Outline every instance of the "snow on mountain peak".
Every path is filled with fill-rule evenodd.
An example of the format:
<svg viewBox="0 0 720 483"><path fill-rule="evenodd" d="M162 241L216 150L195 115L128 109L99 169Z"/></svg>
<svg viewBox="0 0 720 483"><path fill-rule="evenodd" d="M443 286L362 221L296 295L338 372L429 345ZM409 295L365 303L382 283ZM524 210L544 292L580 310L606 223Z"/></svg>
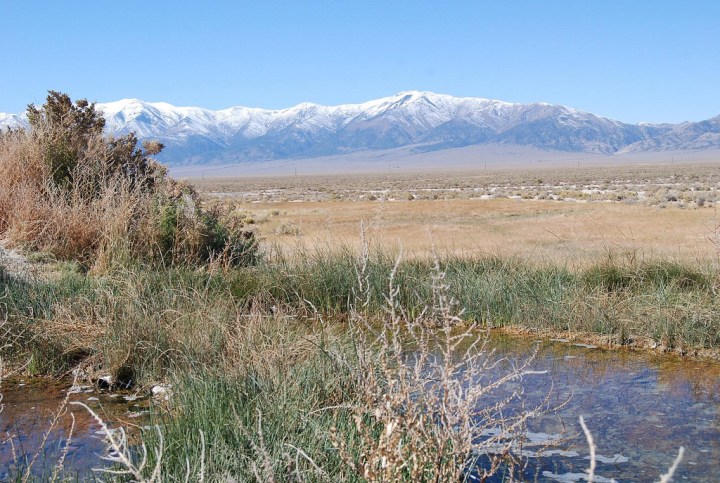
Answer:
<svg viewBox="0 0 720 483"><path fill-rule="evenodd" d="M97 103L96 108L106 114L114 114L123 111L141 109L147 104L139 99L129 98L105 103Z"/></svg>
<svg viewBox="0 0 720 483"><path fill-rule="evenodd" d="M458 97L421 90L407 90L389 96L360 103L329 106L306 102L283 109L268 109L237 106L219 110L211 110L198 107L178 107L165 102L147 102L133 98L95 104L105 117L108 132L119 134L134 132L141 138L158 138L168 147L160 156L172 164L192 163L257 161L342 154L357 151L379 150L418 145L423 149L440 149L490 143L512 144L557 150L607 153L658 145L672 147L685 137L692 146L700 145L691 138L708 130L707 126L695 128L693 123L687 123L681 136L677 135L680 125L629 125L563 106L545 103L523 104L473 97ZM27 124L23 114L0 114L0 126L18 127ZM658 144L656 138L664 139Z"/></svg>
<svg viewBox="0 0 720 483"><path fill-rule="evenodd" d="M432 108L439 110L451 110L462 104L483 105L502 107L511 107L517 104L483 98L467 97L458 97L426 91L410 90L400 92L391 96L354 104L346 104L330 106L307 102L283 109L275 110L237 106L214 111L197 107L180 107L164 102L146 102L139 99L131 98L110 102L97 104L97 108L110 118L117 117L125 122L129 122L141 115L148 112L166 119L193 118L202 117L208 120L213 119L231 122L238 116L242 121L251 113L260 117L286 116L299 113L321 112L331 116L344 115L357 115L376 116L388 110L399 109L423 102Z"/></svg>

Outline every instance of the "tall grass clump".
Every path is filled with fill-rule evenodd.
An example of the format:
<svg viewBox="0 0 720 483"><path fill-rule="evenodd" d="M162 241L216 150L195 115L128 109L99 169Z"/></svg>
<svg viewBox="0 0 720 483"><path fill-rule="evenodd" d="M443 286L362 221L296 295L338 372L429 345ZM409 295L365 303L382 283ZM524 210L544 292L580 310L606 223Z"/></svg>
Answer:
<svg viewBox="0 0 720 483"><path fill-rule="evenodd" d="M24 366L29 375L53 374L67 369L81 361L87 356L87 352L67 346L62 339L55 340L50 337L52 331L48 332L56 315L62 311L61 306L70 304L80 297L94 299L93 291L97 285L91 279L74 272L66 272L51 280L46 281L28 280L22 277L0 273L0 319L4 321L1 335L6 344L0 344L0 357L4 356L8 362L15 366ZM74 329L63 324L69 332Z"/></svg>
<svg viewBox="0 0 720 483"><path fill-rule="evenodd" d="M32 374L59 374L77 368L87 378L92 380L100 376L113 375L115 380L141 384L163 379L172 371L191 371L197 365L216 366L221 359L233 321L247 303L232 300L221 287L219 278L185 269L136 267L129 270L116 270L102 277L89 277L73 272L45 281L30 281L10 276L0 281L0 317L6 317L6 340L16 341L5 352L18 366L25 363Z"/></svg>
<svg viewBox="0 0 720 483"><path fill-rule="evenodd" d="M118 137L103 136L105 121L94 105L82 99L74 103L66 94L50 91L45 104L39 108L31 105L27 109L29 128L3 131L0 135L0 233L13 242L31 249L52 253L59 259L76 260L91 268L131 260L172 264L201 264L220 259L234 266L254 262L256 250L253 235L243 231L241 221L224 219L223 212L202 209L197 193L189 185L175 181L167 176L167 170L152 158L164 148L158 141L146 141L141 145L133 133Z"/></svg>
<svg viewBox="0 0 720 483"><path fill-rule="evenodd" d="M681 352L714 350L720 347L720 304L716 295L720 277L716 265L689 261L657 260L625 260L612 256L585 267L494 256L439 256L439 263L446 277L449 292L463 310L463 318L488 328L509 327L602 336L610 343L646 346ZM269 263L261 264L250 277L245 273L229 273L227 284L234 296L243 297L252 291L263 290L276 299L292 305L309 302L321 312L346 317L350 310L357 285L352 269L358 262L358 255L344 246L303 251L296 255L278 254L269 255ZM397 299L411 317L421 313L432 296L433 260L416 258L403 260L396 270ZM367 261L368 309L381 313L385 304L383 287L394 265L392 257L379 250Z"/></svg>

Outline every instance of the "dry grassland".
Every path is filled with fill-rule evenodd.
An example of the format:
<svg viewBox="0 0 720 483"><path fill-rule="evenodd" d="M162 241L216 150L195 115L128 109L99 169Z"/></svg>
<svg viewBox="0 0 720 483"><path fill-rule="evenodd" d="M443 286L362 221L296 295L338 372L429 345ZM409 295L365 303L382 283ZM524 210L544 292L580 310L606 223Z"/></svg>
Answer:
<svg viewBox="0 0 720 483"><path fill-rule="evenodd" d="M709 240L713 233L715 211L710 209L688 211L672 208L663 210L651 207L604 204L577 204L535 201L497 200L444 200L440 201L403 201L382 203L362 201L336 202L263 203L248 207L254 215L259 236L266 241L277 242L286 249L298 246L310 247L341 242L353 245L359 243L361 221L368 227L367 234L372 242L387 248L402 247L404 251L415 254L430 253L434 245L439 250L475 254L485 253L557 260L569 259L581 261L609 251L676 258L704 258L714 253L715 247Z"/></svg>
<svg viewBox="0 0 720 483"><path fill-rule="evenodd" d="M716 230L720 220L714 206L715 195L720 187L720 168L716 165L684 166L643 166L578 170L551 169L527 171L513 170L475 173L425 174L420 173L284 178L252 178L197 181L209 203L230 204L250 222L267 246L276 244L286 251L341 243L359 245L361 221L366 227L370 241L387 249L402 247L404 252L419 255L429 254L433 249L468 254L514 255L537 260L582 262L594 260L609 253L629 257L683 260L706 260L717 255Z"/></svg>

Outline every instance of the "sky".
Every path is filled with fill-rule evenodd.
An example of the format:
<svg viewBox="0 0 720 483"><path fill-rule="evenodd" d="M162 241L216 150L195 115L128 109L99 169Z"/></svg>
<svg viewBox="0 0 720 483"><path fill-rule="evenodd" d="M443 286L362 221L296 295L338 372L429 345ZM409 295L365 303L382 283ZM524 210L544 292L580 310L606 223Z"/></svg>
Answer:
<svg viewBox="0 0 720 483"><path fill-rule="evenodd" d="M614 0L490 1L264 1L260 2L160 0L86 1L0 0L0 112L21 112L29 102L42 103L48 89L99 102L131 98L218 109L239 105L277 109L308 102L330 105L361 102L409 90L424 90L459 96L482 97L520 103L541 102L561 104L626 122L674 122L703 120L720 114L720 3L716 1Z"/></svg>

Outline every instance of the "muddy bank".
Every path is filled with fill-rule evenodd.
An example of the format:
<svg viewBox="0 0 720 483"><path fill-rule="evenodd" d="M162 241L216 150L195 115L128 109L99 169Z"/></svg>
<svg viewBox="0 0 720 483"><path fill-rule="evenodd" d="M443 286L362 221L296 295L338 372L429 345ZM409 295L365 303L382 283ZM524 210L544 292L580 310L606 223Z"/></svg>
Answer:
<svg viewBox="0 0 720 483"><path fill-rule="evenodd" d="M494 328L490 331L494 333L534 340L540 338L549 342L563 343L578 346L591 346L588 348L600 348L605 350L643 352L674 358L687 358L720 362L720 348L701 348L683 345L675 346L670 346L663 343L659 343L647 337L634 336L620 341L616 335L606 335L588 332L564 331L542 328L526 327L517 325Z"/></svg>

